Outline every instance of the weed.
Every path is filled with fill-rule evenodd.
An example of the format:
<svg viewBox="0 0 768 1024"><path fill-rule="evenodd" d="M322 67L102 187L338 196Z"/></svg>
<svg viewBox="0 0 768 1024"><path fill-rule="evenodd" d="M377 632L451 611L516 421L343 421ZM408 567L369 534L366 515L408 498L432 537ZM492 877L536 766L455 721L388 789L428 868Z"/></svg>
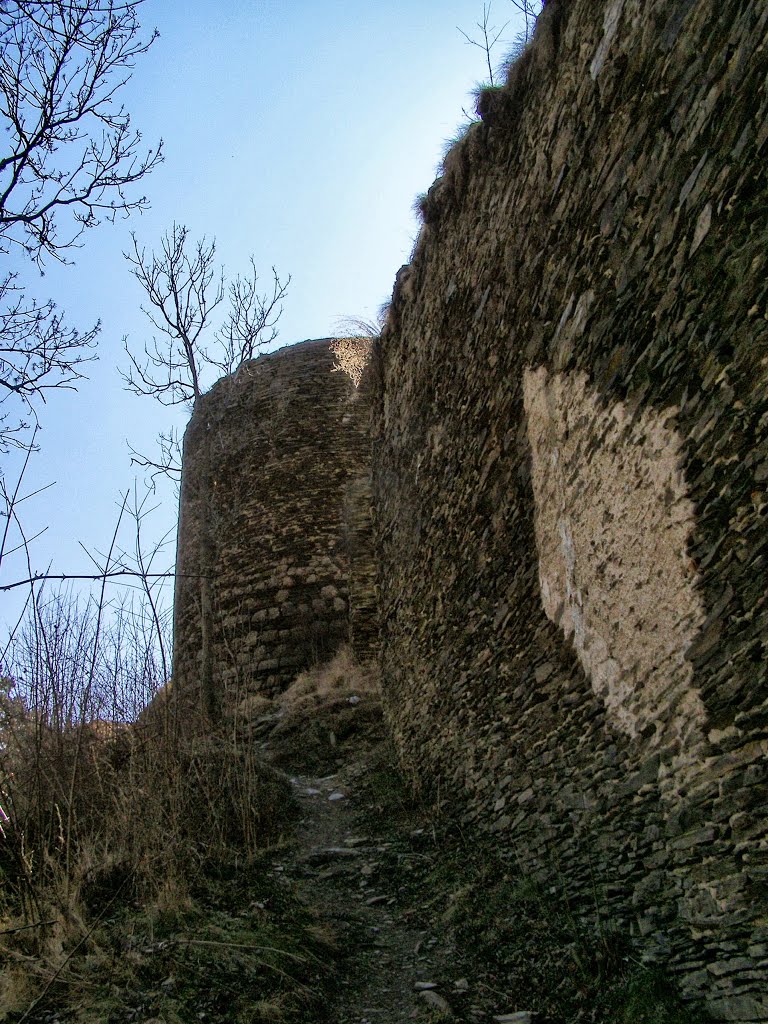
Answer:
<svg viewBox="0 0 768 1024"><path fill-rule="evenodd" d="M275 881L262 860L236 867L230 865L216 875L199 874L193 887L165 886L154 900L137 907L133 901L123 901L91 931L87 949L58 977L36 1009L64 1009L85 1001L89 1009L83 1020L118 1023L158 1016L167 1021L197 1019L202 1012L209 1021L297 1021L318 1004L334 952L311 912L286 887ZM34 991L29 971L7 971L2 987L3 1009L9 1022L20 1021Z"/></svg>
<svg viewBox="0 0 768 1024"><path fill-rule="evenodd" d="M596 1002L605 1017L614 1024L704 1024L709 1018L697 1007L682 1005L669 981L660 970L635 964L623 974L619 976L602 992L598 994Z"/></svg>

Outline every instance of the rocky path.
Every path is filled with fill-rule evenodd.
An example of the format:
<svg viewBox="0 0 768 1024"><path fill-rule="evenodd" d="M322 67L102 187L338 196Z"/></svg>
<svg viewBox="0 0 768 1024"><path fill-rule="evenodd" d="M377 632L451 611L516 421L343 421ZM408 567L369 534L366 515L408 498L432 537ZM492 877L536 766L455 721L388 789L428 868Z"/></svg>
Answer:
<svg viewBox="0 0 768 1024"><path fill-rule="evenodd" d="M370 817L363 814L357 789L363 768L352 764L343 771L324 778L292 777L303 814L297 829L299 852L291 862L274 866L276 871L293 876L304 899L318 910L321 919L337 937L346 954L331 1019L340 1024L391 1024L430 1015L430 1010L450 1014L449 994L464 995L467 980L452 976L453 949L410 922L402 900L401 872L408 873L408 855L395 849L399 844L384 819L379 829L371 829ZM433 979L451 977L449 984L440 984ZM393 859L401 871L391 871Z"/></svg>
<svg viewBox="0 0 768 1024"><path fill-rule="evenodd" d="M346 743L327 749L318 762L318 735L342 735L345 730L337 711L330 715L317 707L312 729L306 723L283 734L280 728L265 737L264 754L277 761L290 778L299 809L293 846L273 866L273 871L297 889L303 901L315 910L322 930L333 938L340 954L326 1019L336 1024L401 1024L408 1021L507 1024L531 1024L535 1017L527 1011L511 1010L502 993L493 991L454 944L443 917L446 894L439 876L441 847L425 809L411 805L402 780L387 766L382 724L373 701L374 713L366 728L352 727ZM328 771L309 773L309 763ZM302 774L291 773L296 764L303 766ZM383 781L385 793L377 792Z"/></svg>
<svg viewBox="0 0 768 1024"><path fill-rule="evenodd" d="M334 943L338 951L324 1020L339 1024L399 1024L413 1020L433 1024L539 1024L544 1018L526 1008L527 985L513 993L482 950L489 948L497 961L494 900L499 904L499 881L489 883L496 888L483 893L476 849L452 833L439 809L414 800L396 766L377 694L345 686L338 692L292 696L289 692L278 707L254 721L251 733L263 756L290 779L299 811L292 842L273 860L272 871L294 889L315 914L324 938ZM473 934L485 933L479 947L458 924L471 916ZM516 916L504 897L502 914ZM473 912L479 901L483 904L482 921Z"/></svg>
<svg viewBox="0 0 768 1024"><path fill-rule="evenodd" d="M547 890L519 873L512 849L461 825L449 807L415 799L397 768L376 693L347 686L330 692L287 694L280 703L259 699L238 740L274 766L258 777L273 810L272 844L246 863L236 857L208 863L195 879L145 904L131 900L91 927L92 942L78 959L68 954L42 995L31 1000L23 989L10 1020L32 1024L103 1022L107 1024L286 1021L304 1024L545 1024L702 1024L702 1018L680 1007L664 979L635 961L621 935L578 927L570 907L555 887ZM7 952L11 967L33 961L27 950Z"/></svg>

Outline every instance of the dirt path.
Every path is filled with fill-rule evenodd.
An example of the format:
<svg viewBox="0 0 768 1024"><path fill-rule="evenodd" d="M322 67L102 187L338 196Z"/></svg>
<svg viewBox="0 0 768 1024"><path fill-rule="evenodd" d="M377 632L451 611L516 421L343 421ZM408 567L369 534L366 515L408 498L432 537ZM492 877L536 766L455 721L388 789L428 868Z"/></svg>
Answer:
<svg viewBox="0 0 768 1024"><path fill-rule="evenodd" d="M339 1024L394 1024L437 1011L449 1012L446 986L434 979L449 976L453 950L420 928L409 924L403 913L400 872L388 870L394 862L407 871L407 857L394 848L399 845L384 820L380 829L372 831L370 819L361 806L359 784L365 766L352 764L332 776L322 778L292 777L303 815L297 829L299 850L293 862L276 865L276 869L294 878L304 899L318 910L321 920L332 929L346 953L331 1019Z"/></svg>
<svg viewBox="0 0 768 1024"><path fill-rule="evenodd" d="M447 820L434 807L415 801L396 766L377 694L365 689L355 690L345 682L340 690L285 696L279 706L254 722L251 738L259 744L263 755L290 778L299 811L292 844L274 861L272 871L289 881L316 916L322 931L334 941L339 952L324 1019L337 1024L401 1024L410 1020L472 1024L533 1024L536 1015L520 1008L529 1005L527 986L514 999L472 937L467 946L456 923L472 914L475 935L485 926L469 907L485 901L474 848L470 850L451 833ZM495 918L483 934L496 954Z"/></svg>
<svg viewBox="0 0 768 1024"><path fill-rule="evenodd" d="M313 714L266 723L263 752L289 776L299 808L293 847L274 863L273 871L291 881L304 901L313 908L324 931L333 937L340 954L327 1018L335 1024L400 1024L405 1021L492 1021L476 1001L477 994L461 970L461 958L438 920L432 929L424 908L431 894L423 888L436 856L435 844L421 813L407 811L410 800L404 783L389 765L384 727L377 700L365 696L358 702L343 699L313 706Z"/></svg>

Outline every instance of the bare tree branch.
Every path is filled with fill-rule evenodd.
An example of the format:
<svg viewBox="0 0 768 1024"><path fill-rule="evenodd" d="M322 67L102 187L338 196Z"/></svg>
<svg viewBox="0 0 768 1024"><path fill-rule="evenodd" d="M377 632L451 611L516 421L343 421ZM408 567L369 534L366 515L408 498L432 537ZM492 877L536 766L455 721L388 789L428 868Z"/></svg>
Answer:
<svg viewBox="0 0 768 1024"><path fill-rule="evenodd" d="M501 62L494 61L494 52L502 41L503 34L510 24L509 20L499 29L490 24L492 0L483 4L483 19L474 23L479 32L479 37L475 38L457 26L458 31L467 43L483 51L488 74L488 85L493 86L499 84L509 66L520 54L532 37L537 18L544 5L544 0L509 0L516 11L523 16L523 28L516 34L512 53Z"/></svg>
<svg viewBox="0 0 768 1024"><path fill-rule="evenodd" d="M225 290L224 270L216 266L216 242L192 241L186 226L175 224L161 239L160 252L148 254L133 235L133 251L124 254L150 302L141 308L157 334L138 357L129 347L127 338L123 338L130 365L122 375L129 389L138 394L152 396L165 405L193 404L205 390L201 378L213 368L220 374L229 374L277 337L277 326L290 279L281 280L273 266L271 292L260 294L254 258L250 258L251 274L236 277ZM211 317L227 296L230 306L222 325L212 333L212 347L204 347L204 335L212 329ZM139 464L157 468L155 460L138 454ZM168 439L161 438L161 448L168 454Z"/></svg>
<svg viewBox="0 0 768 1024"><path fill-rule="evenodd" d="M140 570L121 569L102 573L88 574L48 573L33 574L27 578L19 580L0 586L0 592L6 592L20 587L47 581L64 581L68 580L101 581L123 577L131 577L141 579L159 579L176 578L177 574L173 571L158 573L144 573ZM187 573L183 577L201 579L201 574Z"/></svg>
<svg viewBox="0 0 768 1024"><path fill-rule="evenodd" d="M141 134L132 128L130 116L116 100L117 94L130 78L137 57L146 52L158 34L141 39L137 12L141 1L120 4L107 0L84 0L77 4L64 0L6 0L0 7L0 112L5 128L4 154L0 158L0 252L19 246L41 265L47 255L62 260L86 229L147 205L146 197L129 198L125 187L139 181L162 160L162 144L141 154ZM62 234L62 213L69 227Z"/></svg>
<svg viewBox="0 0 768 1024"><path fill-rule="evenodd" d="M544 5L545 0L509 0L513 5L524 16L524 28L519 37L519 41L524 45L528 43L532 36L536 21Z"/></svg>
<svg viewBox="0 0 768 1024"><path fill-rule="evenodd" d="M483 20L475 23L481 34L481 39L474 39L463 30L456 27L467 43L484 51L489 77L489 82L492 87L495 83L492 57L493 51L509 23L508 21L499 29L489 24L491 5L490 1L483 4Z"/></svg>
<svg viewBox="0 0 768 1024"><path fill-rule="evenodd" d="M246 276L239 275L226 286L223 269L216 266L216 242L204 239L193 241L186 226L175 224L161 239L160 252L148 253L133 236L133 251L124 254L147 297L147 305L140 307L157 333L138 355L129 345L127 337L123 341L129 364L121 373L129 391L156 398L163 405L194 405L209 383L212 369L218 376L232 373L277 337L277 327L290 278L281 279L273 266L271 291L260 293L254 258L250 258L251 272ZM149 470L153 485L159 475L165 475L179 484L181 475L181 447L178 432L173 428L158 436L159 456L151 457L130 447L132 463ZM214 330L211 315L227 298L229 304L223 323ZM203 344L208 333L213 339L209 346Z"/></svg>
<svg viewBox="0 0 768 1024"><path fill-rule="evenodd" d="M181 439L176 428L172 426L168 432L160 432L157 439L159 451L158 456L154 459L136 451L129 443L128 447L131 455L131 464L149 470L150 487L154 490L158 477L166 477L174 481L177 485L180 484L182 467L181 462Z"/></svg>
<svg viewBox="0 0 768 1024"><path fill-rule="evenodd" d="M136 59L150 48L158 33L142 39L137 15L142 0L1 0L0 11L0 256L23 252L41 269L47 258L69 263L68 255L87 229L148 205L145 196L133 196L131 188L162 161L162 143L146 151L117 95L131 76ZM93 354L100 324L81 332L68 326L53 302L28 298L16 272L0 278L0 454L12 447L26 447L26 432L36 421L36 406L51 389L75 388Z"/></svg>
<svg viewBox="0 0 768 1024"><path fill-rule="evenodd" d="M256 350L267 346L278 336L277 325L283 310L282 303L291 280L290 274L283 282L272 266L272 292L261 294L257 291L258 279L254 258L250 257L251 274L245 278L238 276L229 286L230 311L223 326L217 333L218 350L216 356L209 356L210 363L225 374L233 373L243 362L253 358Z"/></svg>
<svg viewBox="0 0 768 1024"><path fill-rule="evenodd" d="M100 323L83 333L68 326L52 301L39 302L28 298L17 282L17 275L8 273L0 282L0 452L7 452L10 447L26 447L25 433L31 421L36 423L35 401L45 402L47 392L56 389L74 389L85 376L84 366L96 358L94 351ZM14 412L20 403L26 415L22 418L14 418Z"/></svg>
<svg viewBox="0 0 768 1024"><path fill-rule="evenodd" d="M224 271L217 271L215 263L216 244L205 239L192 243L186 226L174 224L171 230L162 237L160 253L147 254L133 234L133 252L124 254L132 268L131 272L145 290L150 305L141 307L151 324L163 337L153 339L151 347L145 344L143 359L132 354L125 337L124 346L131 365L122 375L129 389L140 395L152 396L165 405L194 403L202 393L199 377L201 367L208 359L206 351L202 348L201 337L215 308L224 300Z"/></svg>

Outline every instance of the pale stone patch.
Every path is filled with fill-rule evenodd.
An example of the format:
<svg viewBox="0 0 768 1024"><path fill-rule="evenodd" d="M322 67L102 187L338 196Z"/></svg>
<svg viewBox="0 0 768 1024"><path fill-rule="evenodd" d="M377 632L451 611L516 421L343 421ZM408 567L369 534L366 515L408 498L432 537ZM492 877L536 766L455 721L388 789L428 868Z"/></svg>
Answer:
<svg viewBox="0 0 768 1024"><path fill-rule="evenodd" d="M632 415L623 402L607 408L583 373L553 373L541 368L524 372L524 396L531 453L541 597L546 614L571 640L595 692L603 699L613 724L633 737L651 725L657 727L648 742L653 746L679 739L682 748L701 738L705 711L699 694L693 685L693 668L685 655L705 619L695 569L686 549L694 526L694 511L681 468L682 437L672 426L675 410L644 409Z"/></svg>
<svg viewBox="0 0 768 1024"><path fill-rule="evenodd" d="M332 368L332 372L344 372L350 379L356 389L359 387L366 367L370 359L373 346L373 339L369 337L350 337L335 339L329 347L336 359Z"/></svg>

